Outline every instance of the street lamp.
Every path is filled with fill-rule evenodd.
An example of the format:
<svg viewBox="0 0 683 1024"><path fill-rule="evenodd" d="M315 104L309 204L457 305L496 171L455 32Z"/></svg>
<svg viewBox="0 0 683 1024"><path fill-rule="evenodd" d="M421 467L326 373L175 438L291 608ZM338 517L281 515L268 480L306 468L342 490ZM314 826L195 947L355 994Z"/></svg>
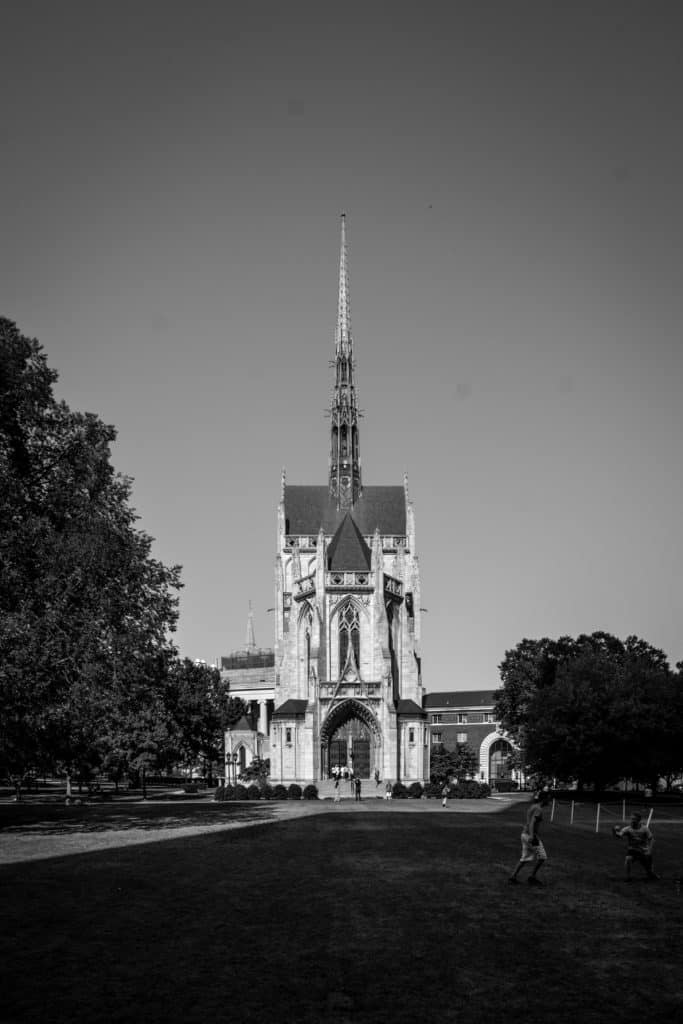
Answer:
<svg viewBox="0 0 683 1024"><path fill-rule="evenodd" d="M239 757L238 753L235 751L226 755L226 763L228 767L228 774L230 769L230 765L232 764L233 772L233 799L236 799L236 770Z"/></svg>

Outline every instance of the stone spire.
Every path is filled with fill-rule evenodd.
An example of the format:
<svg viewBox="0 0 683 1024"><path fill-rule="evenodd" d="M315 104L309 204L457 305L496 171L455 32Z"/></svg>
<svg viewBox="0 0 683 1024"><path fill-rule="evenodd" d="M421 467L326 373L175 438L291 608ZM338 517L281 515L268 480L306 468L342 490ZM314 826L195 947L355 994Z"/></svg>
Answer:
<svg viewBox="0 0 683 1024"><path fill-rule="evenodd" d="M338 509L351 510L362 492L358 424L359 414L356 403L353 349L350 320L350 309L345 214L342 213L337 322L335 334L335 380L332 406L330 411L331 425L331 442L329 487L331 496L336 502Z"/></svg>
<svg viewBox="0 0 683 1024"><path fill-rule="evenodd" d="M337 358L341 354L348 356L352 350L350 322L350 309L346 235L345 214L341 214L341 237L339 277L337 324L335 333L336 351Z"/></svg>

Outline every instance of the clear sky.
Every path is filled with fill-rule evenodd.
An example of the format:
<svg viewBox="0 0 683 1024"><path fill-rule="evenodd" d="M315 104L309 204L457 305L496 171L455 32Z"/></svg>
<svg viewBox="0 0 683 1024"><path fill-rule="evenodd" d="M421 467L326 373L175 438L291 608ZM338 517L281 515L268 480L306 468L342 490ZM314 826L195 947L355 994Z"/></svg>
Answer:
<svg viewBox="0 0 683 1024"><path fill-rule="evenodd" d="M428 690L496 687L503 653L523 638L598 630L640 635L676 661L683 659L682 435L683 325L683 74L680 2L517 2L381 3L45 2L9 0L3 5L0 194L0 311L42 342L60 376L57 395L117 426L114 465L134 479L134 503L161 559L185 567L177 641L182 654L211 661L244 644L249 599L253 603L257 643L272 646L276 517L282 466L290 483L325 483L337 285L340 210L347 211L351 306L360 405L363 473L366 484L400 484L406 470L414 503L423 583L424 681Z"/></svg>

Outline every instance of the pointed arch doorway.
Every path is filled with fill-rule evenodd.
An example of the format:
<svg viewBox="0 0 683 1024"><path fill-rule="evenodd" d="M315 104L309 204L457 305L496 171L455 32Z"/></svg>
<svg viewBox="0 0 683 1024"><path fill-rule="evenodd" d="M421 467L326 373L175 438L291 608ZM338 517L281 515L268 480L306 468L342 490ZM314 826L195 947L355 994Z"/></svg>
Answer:
<svg viewBox="0 0 683 1024"><path fill-rule="evenodd" d="M322 778L330 778L335 766L346 768L362 779L371 779L376 768L381 769L381 736L378 723L374 715L368 708L356 701L348 700L336 707L326 718L321 731L321 756Z"/></svg>

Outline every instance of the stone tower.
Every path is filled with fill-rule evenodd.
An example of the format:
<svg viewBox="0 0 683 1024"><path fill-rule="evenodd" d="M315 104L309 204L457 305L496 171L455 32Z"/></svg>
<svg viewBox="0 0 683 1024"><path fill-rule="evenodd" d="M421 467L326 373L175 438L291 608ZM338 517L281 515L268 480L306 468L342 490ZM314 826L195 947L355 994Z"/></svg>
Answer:
<svg viewBox="0 0 683 1024"><path fill-rule="evenodd" d="M420 626L420 577L415 545L414 513L405 477L402 485L364 486L362 482L354 355L351 328L346 222L342 214L333 398L330 414L330 465L327 485L288 485L283 470L278 518L275 582L275 697L270 738L271 781L319 781L328 778L334 766L346 767L362 778L372 778L376 771L383 780L422 781L428 779L429 733L422 705Z"/></svg>

